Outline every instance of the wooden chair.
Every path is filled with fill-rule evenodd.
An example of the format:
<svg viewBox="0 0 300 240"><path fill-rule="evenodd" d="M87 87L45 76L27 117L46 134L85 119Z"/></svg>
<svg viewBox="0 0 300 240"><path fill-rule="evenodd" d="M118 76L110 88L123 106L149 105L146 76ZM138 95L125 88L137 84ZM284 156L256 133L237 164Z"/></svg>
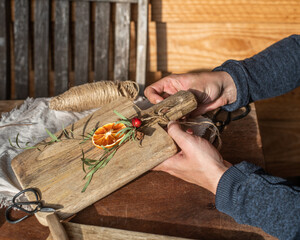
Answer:
<svg viewBox="0 0 300 240"><path fill-rule="evenodd" d="M26 0L20 0L14 1L14 21L13 30L10 34L10 11L11 3L7 0L1 0L0 6L0 99L24 99L30 95L29 90L30 79L34 79L31 84L35 97L44 97L49 96L49 76L54 82L54 87L52 91L54 95L60 94L68 89L70 80L70 58L74 59L74 85L79 85L88 82L90 71L91 58L94 63L93 76L94 81L108 80L109 57L110 23L112 4L115 4L115 18L111 21L115 24L114 31L113 80L129 80L130 28L130 18L131 4L137 4L138 14L136 53L136 81L139 85L142 94L145 84L148 8L148 0L77 0L73 1L65 0L51 0L35 1L33 5L34 17L34 26L30 25L30 2ZM95 9L95 25L92 30L91 20L92 5ZM51 25L51 11L54 7L54 26ZM69 30L73 28L71 20L75 16L75 31ZM11 86L15 89L14 96L10 96ZM34 54L29 54L30 48L33 49ZM52 63L54 71L48 68ZM92 42L94 51L90 51ZM89 39L92 34L95 39ZM74 40L72 34L74 32Z"/></svg>

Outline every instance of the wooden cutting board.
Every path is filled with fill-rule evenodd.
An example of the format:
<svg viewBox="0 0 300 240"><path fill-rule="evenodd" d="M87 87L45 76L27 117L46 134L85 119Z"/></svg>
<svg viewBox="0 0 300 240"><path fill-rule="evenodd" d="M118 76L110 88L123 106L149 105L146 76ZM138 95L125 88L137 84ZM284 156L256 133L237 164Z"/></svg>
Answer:
<svg viewBox="0 0 300 240"><path fill-rule="evenodd" d="M144 111L142 111L130 101L124 98L111 103L103 107L91 115L84 118L66 128L69 132L71 129L75 138L66 139L48 146L40 150L34 149L26 150L12 160L12 167L23 189L31 187L39 190L46 205L58 209L57 214L61 219L65 219L97 201L118 189L173 155L177 152L177 148L173 141L164 130L157 123L145 129L145 136L141 146L136 142L132 141L127 143L119 149L111 161L103 169L99 169L94 175L92 181L87 189L84 193L81 192L86 182L82 179L85 175L82 168L82 151L85 151L85 158L95 159L99 158L103 150L96 148L90 140L80 144L82 137L78 137L84 132L89 134L99 121L99 126L118 120L118 116L112 111L115 110L127 117L140 116L147 116L154 112L158 113L161 109L168 109L166 115L171 120L176 120L190 112L197 107L197 101L192 93L183 91L168 98L162 102ZM38 219L43 225L47 225L45 218L47 214L39 212L36 215ZM27 196L30 200L34 200L31 196ZM157 122L160 119L156 119L153 123ZM62 132L59 132L55 134L57 136ZM50 138L45 140L50 142Z"/></svg>

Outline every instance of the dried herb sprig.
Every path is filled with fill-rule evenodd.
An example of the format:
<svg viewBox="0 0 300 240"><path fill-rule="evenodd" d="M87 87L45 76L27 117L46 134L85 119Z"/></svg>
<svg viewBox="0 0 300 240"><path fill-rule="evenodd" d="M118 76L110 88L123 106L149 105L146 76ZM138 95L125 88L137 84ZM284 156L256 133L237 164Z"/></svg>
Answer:
<svg viewBox="0 0 300 240"><path fill-rule="evenodd" d="M82 190L82 192L86 192L85 191L89 185L96 171L102 168L104 168L113 157L119 148L127 142L130 141L135 140L137 135L137 128L134 124L133 126L132 120L128 119L118 112L114 111L115 114L120 118L115 124L123 123L126 126L115 134L118 135L124 135L120 142L119 142L111 148L106 148L103 146L100 147L105 150L103 154L102 154L98 160L86 158L83 151L82 152L82 156L81 160L82 162L83 170L86 174L84 178L86 180L87 180L85 185ZM91 137L92 137L95 131L95 130L90 134L87 135ZM86 171L85 167L87 167L88 171Z"/></svg>
<svg viewBox="0 0 300 240"><path fill-rule="evenodd" d="M10 138L8 139L11 147L18 149L24 149L22 150L32 149L36 149L40 151L42 150L39 147L42 145L49 145L55 143L53 142L58 142L62 141L60 139L61 136L58 137L50 132L46 127L45 129L46 133L48 134L51 139L51 141L47 142L42 142L35 146L29 146L30 142L27 142L25 145L25 147L21 147L19 141L19 132L17 135L15 139L15 143L16 145L13 144Z"/></svg>

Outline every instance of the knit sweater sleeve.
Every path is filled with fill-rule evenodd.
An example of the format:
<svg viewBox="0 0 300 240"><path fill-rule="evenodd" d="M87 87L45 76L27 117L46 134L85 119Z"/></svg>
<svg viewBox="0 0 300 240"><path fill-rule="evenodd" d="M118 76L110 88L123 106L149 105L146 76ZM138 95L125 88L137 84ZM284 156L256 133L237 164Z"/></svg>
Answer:
<svg viewBox="0 0 300 240"><path fill-rule="evenodd" d="M233 79L237 89L237 100L233 103L225 106L222 108L228 111L233 111L254 101L277 96L288 92L300 86L300 35L293 35L280 41L254 56L243 61L229 60L224 63L220 66L214 69L214 71L224 71L229 73Z"/></svg>
<svg viewBox="0 0 300 240"><path fill-rule="evenodd" d="M291 186L286 180L268 175L259 167L246 162L241 163L233 166L224 173L219 182L216 195L216 206L218 210L227 214L234 218L237 223L259 227L268 233L280 239L288 240L295 239L300 239L300 187Z"/></svg>

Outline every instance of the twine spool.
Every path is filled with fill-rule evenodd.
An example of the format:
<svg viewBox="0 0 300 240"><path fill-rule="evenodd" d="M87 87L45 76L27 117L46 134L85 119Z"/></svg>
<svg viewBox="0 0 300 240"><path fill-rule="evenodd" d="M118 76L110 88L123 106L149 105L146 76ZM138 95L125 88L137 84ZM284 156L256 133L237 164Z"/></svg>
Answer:
<svg viewBox="0 0 300 240"><path fill-rule="evenodd" d="M139 91L138 85L132 81L115 81L117 82L109 81L99 81L99 82L83 84L84 85L76 86L71 88L67 91L51 99L49 105L50 109L64 111L69 111L80 112L82 111L100 107L113 101L121 97L125 97L133 101L137 96Z"/></svg>

